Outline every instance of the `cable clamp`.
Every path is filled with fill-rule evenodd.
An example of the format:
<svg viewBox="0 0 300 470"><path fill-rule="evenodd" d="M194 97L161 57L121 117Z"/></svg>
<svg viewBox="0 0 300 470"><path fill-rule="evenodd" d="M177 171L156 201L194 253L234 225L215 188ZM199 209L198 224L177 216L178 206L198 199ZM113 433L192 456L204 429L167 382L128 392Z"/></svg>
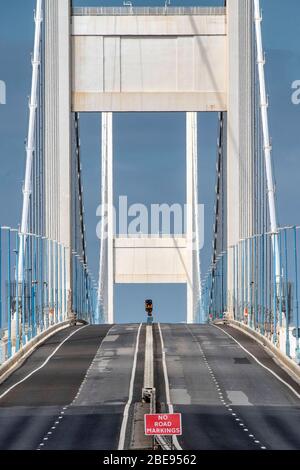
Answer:
<svg viewBox="0 0 300 470"><path fill-rule="evenodd" d="M37 105L38 104L29 102L28 104L29 108L30 109L35 110L33 109L37 109Z"/></svg>
<svg viewBox="0 0 300 470"><path fill-rule="evenodd" d="M23 188L23 195L26 196L26 195L30 196L32 193L32 191L30 190L25 190L25 188Z"/></svg>

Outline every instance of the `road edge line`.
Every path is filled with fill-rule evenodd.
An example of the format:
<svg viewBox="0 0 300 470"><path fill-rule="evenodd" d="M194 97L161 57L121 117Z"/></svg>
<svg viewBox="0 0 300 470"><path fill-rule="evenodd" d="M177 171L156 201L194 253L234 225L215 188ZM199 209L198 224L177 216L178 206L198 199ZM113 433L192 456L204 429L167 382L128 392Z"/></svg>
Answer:
<svg viewBox="0 0 300 470"><path fill-rule="evenodd" d="M14 372L20 368L23 364L33 353L37 349L46 341L57 333L66 329L71 326L69 321L66 321L52 326L48 329L39 334L33 338L17 352L9 359L4 362L0 365L0 385L2 385Z"/></svg>
<svg viewBox="0 0 300 470"><path fill-rule="evenodd" d="M279 376L273 371L262 363L249 351L237 340L229 333L224 330L216 325L212 324L214 327L221 331L236 342L245 352L249 355L262 367L266 370L268 371L277 379L288 388L289 388L298 399L300 399L300 394L289 384L283 379Z"/></svg>
<svg viewBox="0 0 300 470"><path fill-rule="evenodd" d="M103 344L103 343L115 326L116 325L112 325L108 330L106 334L103 338L88 368L87 368L85 376L80 384L74 397L70 404L69 404L62 406L62 411L71 408L77 399L80 393L82 387L94 363L96 356L101 348ZM57 421L57 418L55 418L54 422L48 429L48 430L44 435L41 442L37 448L36 450L39 451L41 450L41 446L44 446L44 442L46 437L48 437L50 429L52 430L55 425L55 421ZM87 326L89 325L84 325Z"/></svg>
<svg viewBox="0 0 300 470"><path fill-rule="evenodd" d="M22 379L10 387L4 392L0 395L0 400L1 400L9 393L15 388L19 385L23 383L27 380L37 372L46 366L51 359L65 343L66 342L74 335L89 325L85 325L74 331L63 340L54 350L41 365L32 371L26 376Z"/></svg>
<svg viewBox="0 0 300 470"><path fill-rule="evenodd" d="M134 383L135 379L137 363L137 358L139 349L140 335L142 326L142 322L139 326L136 339L134 358L131 375L128 400L125 406L123 414L123 418L120 433L118 446L118 450L124 450L127 426L129 415L129 410L132 403L134 387Z"/></svg>
<svg viewBox="0 0 300 470"><path fill-rule="evenodd" d="M269 338L261 334L257 331L242 323L240 323L235 320L230 319L228 322L229 326L243 333L249 337L263 347L265 351L277 364L282 369L300 386L300 366L291 358L287 356L278 348L271 342Z"/></svg>

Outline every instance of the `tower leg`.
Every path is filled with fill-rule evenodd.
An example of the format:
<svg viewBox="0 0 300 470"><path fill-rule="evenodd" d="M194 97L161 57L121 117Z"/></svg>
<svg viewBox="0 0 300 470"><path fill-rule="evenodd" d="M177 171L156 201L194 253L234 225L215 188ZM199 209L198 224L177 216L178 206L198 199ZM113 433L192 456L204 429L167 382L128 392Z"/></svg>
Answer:
<svg viewBox="0 0 300 470"><path fill-rule="evenodd" d="M187 198L186 205L186 228L187 250L187 323L191 324L195 322L196 306L196 301L197 303L195 292L195 273L194 269L196 261L195 253L196 255L195 236L196 231L195 222L195 203L194 166L194 160L197 155L197 113L193 112L188 112L186 115L186 184Z"/></svg>
<svg viewBox="0 0 300 470"><path fill-rule="evenodd" d="M45 236L50 239L62 243L66 248L66 264L65 281L68 301L68 315L72 314L72 234L72 184L71 175L72 171L71 144L71 76L70 31L70 0L45 0L45 7L45 114L44 118L45 138L45 165L44 169L45 175Z"/></svg>
<svg viewBox="0 0 300 470"><path fill-rule="evenodd" d="M107 212L107 231L105 235L107 237L107 254L106 261L107 271L105 274L105 268L103 274L107 276L107 288L104 294L108 298L104 299L104 303L105 319L108 324L114 324L114 234L115 230L114 223L113 172L113 115L109 112L104 112L102 115L102 162L106 162L107 167L105 173L106 182L105 185L107 190L106 192L106 200L101 202L106 206ZM103 239L101 242L106 243Z"/></svg>
<svg viewBox="0 0 300 470"><path fill-rule="evenodd" d="M227 246L228 250L227 265L227 289L228 293L227 310L229 317L233 318L236 313L234 309L236 302L235 274L240 280L240 273L234 269L234 251L232 247L238 244L239 240L249 238L255 233L259 233L254 224L255 219L254 208L254 183L253 176L254 154L253 140L254 124L253 97L253 40L253 2L246 0L227 0L228 33L228 101L227 124L227 161L226 165L227 191Z"/></svg>

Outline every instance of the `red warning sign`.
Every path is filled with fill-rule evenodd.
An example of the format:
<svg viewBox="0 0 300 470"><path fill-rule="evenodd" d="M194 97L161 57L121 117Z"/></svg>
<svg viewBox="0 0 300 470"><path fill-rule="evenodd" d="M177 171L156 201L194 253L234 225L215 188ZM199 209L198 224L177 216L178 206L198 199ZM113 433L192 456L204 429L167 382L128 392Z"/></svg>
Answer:
<svg viewBox="0 0 300 470"><path fill-rule="evenodd" d="M182 430L181 413L176 413L174 414L151 414L145 415L145 435L165 435L163 436L172 435L182 435Z"/></svg>

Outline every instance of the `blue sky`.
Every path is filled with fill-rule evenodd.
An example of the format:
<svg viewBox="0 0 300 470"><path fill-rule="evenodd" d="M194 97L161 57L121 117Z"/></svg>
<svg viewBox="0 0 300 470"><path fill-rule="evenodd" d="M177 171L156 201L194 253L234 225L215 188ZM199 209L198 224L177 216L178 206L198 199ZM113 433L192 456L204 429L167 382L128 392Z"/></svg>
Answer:
<svg viewBox="0 0 300 470"><path fill-rule="evenodd" d="M299 210L300 187L299 182L300 105L296 106L291 104L291 83L296 79L300 80L300 45L299 40L300 14L300 0L262 0L264 16L263 32L267 61L266 71L270 106L270 120L277 191L279 221L281 225L300 223ZM33 38L33 16L34 0L2 0L0 22L0 80L5 80L7 85L7 106L0 106L0 194L2 202L0 206L0 225L17 226L20 220L25 159L24 140L26 136L28 111L27 100L30 88L31 68L30 60ZM175 114L147 115L115 115L115 194L126 194L131 202L183 202L185 193L184 176L185 172L184 149L185 145L184 116ZM84 115L81 120L86 217L89 245L89 257L92 270L97 274L98 264L98 242L95 231L97 222L95 215L100 196L100 120L98 115ZM147 297L153 297L161 321L184 320L185 312L185 290L183 286L116 286L116 316L119 321L138 321L143 313L143 300ZM215 168L217 127L216 116L208 114L199 116L199 133L200 201L206 206L205 232L206 238L202 256L202 268L206 270L211 254L212 210L214 201ZM74 4L80 6L108 5L117 6L122 4L122 0L75 0ZM221 0L172 0L172 5L223 5ZM165 0L134 0L134 5L163 5ZM152 183L150 188L143 183L145 174Z"/></svg>

